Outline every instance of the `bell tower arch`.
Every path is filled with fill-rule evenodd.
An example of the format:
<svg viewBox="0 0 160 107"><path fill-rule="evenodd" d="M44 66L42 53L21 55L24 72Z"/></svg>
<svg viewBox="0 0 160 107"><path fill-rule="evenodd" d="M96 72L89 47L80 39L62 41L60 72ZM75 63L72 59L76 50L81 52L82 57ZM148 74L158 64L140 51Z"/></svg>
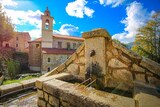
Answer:
<svg viewBox="0 0 160 107"><path fill-rule="evenodd" d="M53 33L53 22L54 18L51 16L50 15L50 11L48 9L48 7L47 7L44 13L44 15L41 15L42 25L42 48L52 48L53 46L53 41L52 37Z"/></svg>

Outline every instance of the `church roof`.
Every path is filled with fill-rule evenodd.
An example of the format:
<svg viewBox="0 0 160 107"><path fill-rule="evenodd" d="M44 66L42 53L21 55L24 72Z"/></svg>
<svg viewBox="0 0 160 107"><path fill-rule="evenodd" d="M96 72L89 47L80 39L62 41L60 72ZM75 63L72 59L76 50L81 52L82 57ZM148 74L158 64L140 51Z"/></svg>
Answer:
<svg viewBox="0 0 160 107"><path fill-rule="evenodd" d="M77 37L73 36L62 35L58 34L54 34L53 37L53 39L59 39L72 40L80 41L84 41L84 38ZM42 37L41 37L39 38L38 38L32 41L33 42L41 42L42 41Z"/></svg>
<svg viewBox="0 0 160 107"><path fill-rule="evenodd" d="M47 54L66 54L70 55L74 53L76 51L74 50L63 49L53 48L42 48L42 53Z"/></svg>

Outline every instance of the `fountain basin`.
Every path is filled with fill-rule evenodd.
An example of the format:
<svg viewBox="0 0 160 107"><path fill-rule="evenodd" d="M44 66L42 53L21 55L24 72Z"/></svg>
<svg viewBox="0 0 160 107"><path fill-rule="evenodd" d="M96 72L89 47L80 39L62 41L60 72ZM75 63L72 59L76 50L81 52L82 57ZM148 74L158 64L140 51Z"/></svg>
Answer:
<svg viewBox="0 0 160 107"><path fill-rule="evenodd" d="M112 106L113 107L135 107L135 103L134 99L117 95L115 94L109 93L94 89L94 88L79 84L77 81L75 83L72 81L72 83L66 81L70 81L75 79L76 81L75 77L72 75L68 73L60 73L62 74L52 75L54 76L45 77L45 79L40 78L42 79L37 80L36 85L38 86L40 82L42 85L42 87L38 87L38 105L43 107L47 107L47 105L58 107L60 106L65 107L90 107L110 107L111 104Z"/></svg>

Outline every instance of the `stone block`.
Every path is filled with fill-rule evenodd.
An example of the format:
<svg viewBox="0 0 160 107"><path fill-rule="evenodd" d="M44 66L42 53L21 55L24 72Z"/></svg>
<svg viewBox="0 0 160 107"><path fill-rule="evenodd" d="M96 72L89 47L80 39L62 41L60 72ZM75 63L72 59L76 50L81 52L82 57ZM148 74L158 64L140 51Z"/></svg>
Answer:
<svg viewBox="0 0 160 107"><path fill-rule="evenodd" d="M22 84L18 83L11 83L13 84L1 85L0 87L1 95L7 94L7 93L15 91L18 91L22 89Z"/></svg>
<svg viewBox="0 0 160 107"><path fill-rule="evenodd" d="M84 49L78 54L79 56L80 57L85 55L85 50Z"/></svg>
<svg viewBox="0 0 160 107"><path fill-rule="evenodd" d="M120 44L118 44L113 41L112 40L112 45L116 48L120 50L131 58L133 59L140 60L143 58L134 52L130 50L129 50L125 47Z"/></svg>
<svg viewBox="0 0 160 107"><path fill-rule="evenodd" d="M37 79L36 83L36 87L40 89L42 89L43 85L43 82L48 81L54 79L60 79L64 80L62 79L68 80L73 78L73 76L69 73L61 73L59 74L47 77L41 77L38 79Z"/></svg>
<svg viewBox="0 0 160 107"><path fill-rule="evenodd" d="M47 93L45 91L44 93L44 97L45 101L48 101L49 97Z"/></svg>
<svg viewBox="0 0 160 107"><path fill-rule="evenodd" d="M136 64L133 64L132 67L133 72L134 71L138 71L139 72L145 73L145 69L144 69Z"/></svg>
<svg viewBox="0 0 160 107"><path fill-rule="evenodd" d="M46 107L46 102L44 100L40 99L39 98L37 102L39 107Z"/></svg>
<svg viewBox="0 0 160 107"><path fill-rule="evenodd" d="M75 63L84 65L85 63L85 59L86 61L85 57L82 57L78 58L75 62Z"/></svg>
<svg viewBox="0 0 160 107"><path fill-rule="evenodd" d="M60 100L53 96L49 95L49 103L55 107L59 107L60 105Z"/></svg>
<svg viewBox="0 0 160 107"><path fill-rule="evenodd" d="M74 75L78 75L79 73L78 65L76 64L72 64L68 66L67 69L70 73Z"/></svg>
<svg viewBox="0 0 160 107"><path fill-rule="evenodd" d="M76 51L77 54L81 54L79 53L83 51L81 50L84 50L85 45L84 47L84 43L82 44L81 45Z"/></svg>
<svg viewBox="0 0 160 107"><path fill-rule="evenodd" d="M151 60L147 58L144 58L144 56L140 64L140 65L146 68L150 71L160 76L160 64L157 63L152 60Z"/></svg>
<svg viewBox="0 0 160 107"><path fill-rule="evenodd" d="M33 78L33 79L26 80L19 82L22 84L23 88L25 88L34 87L35 85L35 81L36 83L37 78Z"/></svg>
<svg viewBox="0 0 160 107"><path fill-rule="evenodd" d="M63 72L63 71L66 67L65 63L64 63L60 65L59 65L57 69L55 69L59 72Z"/></svg>
<svg viewBox="0 0 160 107"><path fill-rule="evenodd" d="M85 66L79 66L80 70L80 74L78 75L84 75L85 77Z"/></svg>
<svg viewBox="0 0 160 107"><path fill-rule="evenodd" d="M107 50L106 55L107 60L111 60L109 59L113 58L113 56L111 52L109 50L108 52Z"/></svg>
<svg viewBox="0 0 160 107"><path fill-rule="evenodd" d="M108 64L109 67L114 68L127 68L129 67L117 59L115 58L113 59L111 59Z"/></svg>
<svg viewBox="0 0 160 107"><path fill-rule="evenodd" d="M125 69L122 69L118 70L114 70L112 73L113 77L119 81L128 82L132 82L133 80L131 72Z"/></svg>
<svg viewBox="0 0 160 107"><path fill-rule="evenodd" d="M144 82L146 82L145 78L145 74L136 74L136 80L139 81L146 83Z"/></svg>
<svg viewBox="0 0 160 107"><path fill-rule="evenodd" d="M47 107L54 107L48 103L47 102Z"/></svg>
<svg viewBox="0 0 160 107"><path fill-rule="evenodd" d="M71 104L64 101L61 101L61 103L62 107L73 107Z"/></svg>
<svg viewBox="0 0 160 107"><path fill-rule="evenodd" d="M124 56L125 55L120 55L119 58L128 65L131 65L131 60Z"/></svg>
<svg viewBox="0 0 160 107"><path fill-rule="evenodd" d="M117 49L113 48L112 50L112 54L115 56L118 56L119 55Z"/></svg>
<svg viewBox="0 0 160 107"><path fill-rule="evenodd" d="M135 102L137 102L136 107L160 107L160 98L157 97L149 94L144 93L140 93L138 94L133 98L137 101Z"/></svg>
<svg viewBox="0 0 160 107"><path fill-rule="evenodd" d="M57 97L61 99L61 101L64 101L72 105L80 107L135 107L135 103L134 99L121 96L113 94L100 91L96 90L92 88L88 88L84 86L78 86L73 84L58 80L52 80L44 83L45 88L46 87L50 87L51 91L52 89L52 94L57 95Z"/></svg>
<svg viewBox="0 0 160 107"><path fill-rule="evenodd" d="M37 96L40 98L44 98L44 92L43 91L38 89L37 92Z"/></svg>

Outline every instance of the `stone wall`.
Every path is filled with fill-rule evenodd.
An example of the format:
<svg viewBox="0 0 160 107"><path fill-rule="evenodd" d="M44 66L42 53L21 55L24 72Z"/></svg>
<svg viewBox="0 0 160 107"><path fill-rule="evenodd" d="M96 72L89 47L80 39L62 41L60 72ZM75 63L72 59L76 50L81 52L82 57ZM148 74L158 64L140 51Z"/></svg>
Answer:
<svg viewBox="0 0 160 107"><path fill-rule="evenodd" d="M157 63L149 59L139 56L135 53L130 50L129 50L120 44L115 43L111 38L109 34L106 30L102 29L97 29L90 32L87 32L83 34L83 38L85 38L84 44L83 44L78 48L74 54L70 56L68 60L61 65L54 69L50 72L44 75L45 76L51 75L63 72L69 72L74 75L76 75L81 78L85 79L86 75L89 70L89 73L91 68L92 70L92 75L94 79L94 76L101 81L103 86L113 88L117 87L120 89L128 91L132 91L133 89L134 81L137 81L156 86L156 87L160 86L160 64ZM95 51L95 55L91 57L89 53L93 50ZM100 68L94 70L97 66ZM98 72L98 74L93 74L94 72ZM96 76L100 74L100 77Z"/></svg>
<svg viewBox="0 0 160 107"><path fill-rule="evenodd" d="M42 56L42 60L41 71L45 73L46 73L49 67L50 67L51 70L55 68L61 64L65 62L70 55L55 54L43 54ZM48 62L48 58L50 58L50 62Z"/></svg>
<svg viewBox="0 0 160 107"><path fill-rule="evenodd" d="M40 70L41 64L41 44L42 43L38 42L34 41L36 42L29 42L29 64L30 70L36 71L40 71L41 69Z"/></svg>
<svg viewBox="0 0 160 107"><path fill-rule="evenodd" d="M43 77L52 75L64 72L68 72L74 75L76 75L81 78L84 79L85 77L85 56L84 58L85 51L85 47L83 43L76 51L76 52L69 57L68 60L67 60L62 64L51 71L43 75Z"/></svg>
<svg viewBox="0 0 160 107"><path fill-rule="evenodd" d="M133 88L133 81L137 81L152 85L156 86L160 86L160 64L157 63L149 59L142 57L139 56L133 52L129 50L128 50L124 47L123 46L112 41L108 41L107 43L106 52L106 58L107 74L105 79L106 83L105 83L107 87L116 87L121 83L125 84L122 87L118 87L123 89L127 88L127 91L129 88Z"/></svg>
<svg viewBox="0 0 160 107"><path fill-rule="evenodd" d="M69 73L62 73L60 74L54 75L47 77L43 77L37 80L36 85L38 89L37 93L38 97L38 106L41 107L135 107L135 103L134 99L125 97L121 97L121 96L96 90L92 88L89 88L83 85L74 84L63 81L61 80L65 80L67 81L75 77Z"/></svg>

